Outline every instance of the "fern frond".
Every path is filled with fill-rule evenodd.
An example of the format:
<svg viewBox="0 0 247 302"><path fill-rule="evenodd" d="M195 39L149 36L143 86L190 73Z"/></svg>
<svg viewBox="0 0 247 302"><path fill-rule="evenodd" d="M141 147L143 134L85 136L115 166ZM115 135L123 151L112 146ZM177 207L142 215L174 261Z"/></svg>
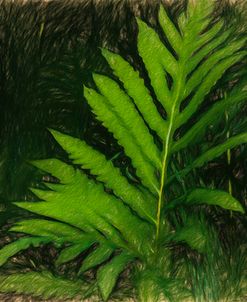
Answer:
<svg viewBox="0 0 247 302"><path fill-rule="evenodd" d="M122 253L116 256L108 263L99 269L97 273L97 282L104 301L107 301L116 283L120 273L124 270L125 266L132 260L133 260L133 257L127 253L123 252Z"/></svg>
<svg viewBox="0 0 247 302"><path fill-rule="evenodd" d="M227 210L241 212L239 213L243 213L245 212L240 202L230 194L227 192L221 190L202 188L196 188L187 194L178 198L175 200L169 202L164 208L165 210L169 210L173 209L178 206L183 206L200 205L202 204L219 206L220 207Z"/></svg>
<svg viewBox="0 0 247 302"><path fill-rule="evenodd" d="M213 114L223 108L219 105L213 108L201 122L199 121L198 128L189 129L182 139L174 140L174 133L196 113L213 87L228 69L243 58L247 53L241 50L246 40L232 40L225 46L224 42L229 38L229 32L225 33L221 39L216 42L218 36L222 30L222 21L219 21L210 28L211 18L210 16L213 11L214 4L210 1L204 2L200 0L195 3L189 1L186 14L182 14L179 20L179 29L174 25L163 8L160 8L159 15L159 22L169 43L176 55L175 57L170 49L162 43L157 33L150 27L146 25L143 21L137 20L139 29L138 40L138 47L139 53L142 58L153 88L157 98L163 106L167 113L167 126L166 138L163 145L162 164L157 214L157 232L156 237L159 237L160 220L162 209L164 202L164 188L168 182L168 169L170 156L173 152L177 152L193 139L196 135L204 132L208 124L213 121ZM208 151L207 155L211 160L216 154L220 155L220 149L224 152L224 147ZM197 165L203 165L202 158L194 163ZM187 104L183 110L183 102L188 98ZM242 98L236 95L236 100L240 102ZM226 100L223 105L231 105ZM238 144L242 141L243 135L239 140Z"/></svg>
<svg viewBox="0 0 247 302"><path fill-rule="evenodd" d="M179 54L181 52L181 48L180 50L183 41L180 33L176 27L170 20L168 16L166 11L163 6L161 6L159 12L159 22L162 29L166 37L168 38L169 42L174 50L178 50L177 51Z"/></svg>
<svg viewBox="0 0 247 302"><path fill-rule="evenodd" d="M84 240L80 242L78 242L72 245L65 248L60 252L59 256L56 260L55 264L59 266L60 265L70 261L77 257L79 255L90 247L94 242L95 241L90 238L84 238Z"/></svg>
<svg viewBox="0 0 247 302"><path fill-rule="evenodd" d="M209 93L212 88L222 76L229 67L230 67L242 59L246 54L247 53L242 51L237 54L233 55L230 57L220 61L217 65L212 66L212 68L201 84L198 88L195 94L190 101L188 106L181 112L180 116L178 116L176 125L179 127L185 123L197 110L201 104L204 100L205 96Z"/></svg>
<svg viewBox="0 0 247 302"><path fill-rule="evenodd" d="M186 84L186 88L184 93L184 97L187 97L200 83L201 85L202 80L207 81L208 78L211 78L210 70L214 70L215 64L220 63L220 66L223 66L219 69L219 73L218 77L221 77L222 74L227 68L235 63L234 58L237 62L242 58L235 55L235 53L243 47L245 43L245 40L237 40L224 47L217 51L211 54L208 59L204 62L194 71L192 75L188 80ZM236 54L243 56L247 53L243 51ZM219 61L223 59L223 61L219 63Z"/></svg>
<svg viewBox="0 0 247 302"><path fill-rule="evenodd" d="M188 74L194 70L200 62L202 62L211 52L215 50L226 42L232 32L231 30L227 30L223 32L221 30L223 26L223 21L218 21L212 28L206 32L199 38L199 42L197 41L198 50L190 59L186 67L186 71ZM200 50L200 46L204 46L201 48Z"/></svg>
<svg viewBox="0 0 247 302"><path fill-rule="evenodd" d="M59 178L60 182L60 183L65 184L70 183L74 176L75 171L72 167L66 164L59 160L55 159L47 159L43 160L31 161L30 163L34 166L45 172L52 174L54 177Z"/></svg>
<svg viewBox="0 0 247 302"><path fill-rule="evenodd" d="M143 116L148 125L152 130L156 132L161 139L164 139L166 134L167 128L167 123L160 115L148 90L144 83L143 79L140 77L138 72L134 70L132 66L120 56L105 49L102 49L102 53L105 58L115 74L123 84L125 89L130 97L132 98L135 104Z"/></svg>
<svg viewBox="0 0 247 302"><path fill-rule="evenodd" d="M143 120L135 108L132 101L129 97L120 87L116 82L105 76L94 74L93 78L101 94L106 98L107 102L112 109L118 117L119 122L123 121L122 122L125 128L128 129L129 136L133 135L133 137L147 161L151 161L149 162L157 169L161 168L160 153L157 147L154 143L154 140Z"/></svg>
<svg viewBox="0 0 247 302"><path fill-rule="evenodd" d="M23 233L34 236L41 236L50 240L56 244L70 243L69 247L63 249L56 261L56 265L60 265L73 259L85 250L97 242L97 236L90 234L86 234L82 232L82 231L71 226L63 223L41 219L27 219L19 222L9 229L9 231ZM41 240L40 244L44 243Z"/></svg>
<svg viewBox="0 0 247 302"><path fill-rule="evenodd" d="M64 223L49 220L41 219L30 219L26 220L22 220L18 222L8 230L14 232L18 232L27 234L35 236L39 236L52 238L53 241L58 241L62 239L66 241L72 242L77 241L82 241L87 235L83 234L81 230Z"/></svg>
<svg viewBox="0 0 247 302"><path fill-rule="evenodd" d="M1 266L7 262L9 258L10 258L19 252L27 249L31 246L37 247L38 246L41 244L43 244L48 243L52 241L52 239L48 237L25 237L17 240L4 246L0 251L0 266Z"/></svg>
<svg viewBox="0 0 247 302"><path fill-rule="evenodd" d="M53 191L48 191L37 189L32 189L36 196L43 200L39 202L20 202L14 203L17 205L32 212L56 219L77 227L85 231L99 230L111 241L119 246L126 247L125 240L131 244L135 251L144 252L143 247L143 234L150 234L151 230L147 223L143 222L134 215L131 212L119 199L105 192L103 186L91 180L84 174L60 161L56 161L56 165L66 168L67 167L71 168L70 173L70 182L60 188L59 192ZM50 161L46 160L35 164L40 166L44 170L48 169L51 173L51 168ZM57 170L55 177L58 177ZM129 227L125 227L128 223ZM101 235L99 238L103 239Z"/></svg>
<svg viewBox="0 0 247 302"><path fill-rule="evenodd" d="M237 146L242 144L247 143L247 135L246 133L242 133L232 137L223 143L210 149L206 151L192 162L192 163L178 173L180 177L184 177L194 169L197 168L201 167L205 164L220 156L228 150L235 148ZM175 178L175 175L173 175L167 180L167 185L171 183Z"/></svg>
<svg viewBox="0 0 247 302"><path fill-rule="evenodd" d="M80 165L84 169L90 169L90 173L96 176L99 181L103 182L108 189L112 189L115 195L119 197L141 216L145 219L154 220L155 212L155 200L151 195L147 196L135 186L130 184L126 178L121 173L120 169L114 166L112 162L106 159L104 155L91 147L82 140L60 133L54 130L50 130L50 131L56 140L61 146L70 156L74 163Z"/></svg>
<svg viewBox="0 0 247 302"><path fill-rule="evenodd" d="M172 97L166 78L166 72L170 74L175 77L178 71L178 63L172 55L160 40L156 32L145 24L142 20L138 20L138 27L139 31L138 38L138 49L139 53L142 58L149 75L151 82L152 86L159 101L163 105L169 117L171 114L173 104Z"/></svg>
<svg viewBox="0 0 247 302"><path fill-rule="evenodd" d="M83 263L80 269L79 274L83 273L83 272L100 264L101 264L110 258L111 254L114 252L114 248L108 245L105 244L98 247L86 257L83 261Z"/></svg>
<svg viewBox="0 0 247 302"><path fill-rule="evenodd" d="M221 120L223 116L225 111L236 105L245 101L247 96L247 93L243 89L243 87L235 87L226 98L222 100L217 102L200 118L198 122L193 125L181 138L173 144L171 152L174 153L180 150L197 143L203 136L206 130L209 125L215 125Z"/></svg>
<svg viewBox="0 0 247 302"><path fill-rule="evenodd" d="M129 135L129 126L128 129L119 117L109 105L107 105L107 101L104 97L93 90L85 87L84 90L84 94L88 102L93 109L93 111L102 122L103 120L103 125L111 131L119 142L121 146L123 146L126 153L131 159L134 167L136 168L136 172L137 176L141 179L144 185L152 192L156 195L158 188L158 182L155 176L155 168L150 161L148 161L133 136Z"/></svg>
<svg viewBox="0 0 247 302"><path fill-rule="evenodd" d="M241 204L230 194L226 192L218 190L207 189L201 188L197 188L199 189L195 189L189 194L188 195L186 199L186 203L191 204L201 204L216 205L228 210L235 211L237 211L244 214L244 210Z"/></svg>
<svg viewBox="0 0 247 302"><path fill-rule="evenodd" d="M188 169L188 171L195 168L203 166L206 163L218 157L224 153L228 150L242 144L247 143L247 133L243 133L232 137L223 143L212 148L208 150L196 159L194 161L190 166Z"/></svg>
<svg viewBox="0 0 247 302"><path fill-rule="evenodd" d="M88 289L88 285L86 283L79 280L67 280L60 277L56 277L52 274L46 271L41 272L34 272L18 273L7 275L0 275L0 292L3 293L24 294L45 299L53 298L62 299L69 299L73 298L77 296L83 297L84 293Z"/></svg>

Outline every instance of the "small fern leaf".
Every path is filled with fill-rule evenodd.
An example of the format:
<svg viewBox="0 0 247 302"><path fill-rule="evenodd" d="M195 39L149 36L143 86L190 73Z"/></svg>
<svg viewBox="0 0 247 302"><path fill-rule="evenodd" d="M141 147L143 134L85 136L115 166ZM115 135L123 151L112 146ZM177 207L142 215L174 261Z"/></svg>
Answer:
<svg viewBox="0 0 247 302"><path fill-rule="evenodd" d="M104 301L107 301L115 285L120 274L131 260L133 260L133 257L127 253L122 252L122 253L116 256L108 263L100 268L97 273L97 281L102 297Z"/></svg>
<svg viewBox="0 0 247 302"><path fill-rule="evenodd" d="M184 97L186 97L203 81L201 80L207 81L207 75L210 70L215 70L215 66L219 63L220 60L225 59L225 63L222 67L223 72L233 64L237 61L233 60L230 60L231 57L235 58L235 56L238 62L241 58L241 55L240 57L236 56L237 54L236 52L242 48L245 43L245 40L237 40L215 52L202 64L197 68L189 79L186 84L186 88ZM245 55L245 52L242 52L243 55ZM220 77L221 73L219 76Z"/></svg>
<svg viewBox="0 0 247 302"><path fill-rule="evenodd" d="M213 51L226 42L232 32L231 30L227 30L223 32L221 31L223 23L219 21L217 24L216 24L199 39L201 43L197 46L204 46L196 52L190 59L187 63L186 68L186 73L189 74L194 70L199 63Z"/></svg>
<svg viewBox="0 0 247 302"><path fill-rule="evenodd" d="M84 292L88 289L88 284L79 280L67 280L63 278L54 276L50 272L45 271L41 272L34 272L18 273L7 275L0 275L0 293L8 293L30 295L44 299L54 298L57 299L69 299L77 297L83 297Z"/></svg>
<svg viewBox="0 0 247 302"><path fill-rule="evenodd" d="M181 52L182 38L179 32L173 23L168 16L166 11L162 5L161 4L159 11L159 24L160 24L162 28L164 33L168 39L170 44L177 53L177 54Z"/></svg>
<svg viewBox="0 0 247 302"><path fill-rule="evenodd" d="M224 153L229 149L231 149L237 146L242 144L247 143L247 133L243 133L234 136L225 141L225 142L210 149L200 156L191 164L190 169L200 167L206 163L218 157Z"/></svg>
<svg viewBox="0 0 247 302"><path fill-rule="evenodd" d="M179 172L179 177L184 177L190 172L194 169L197 168L201 167L205 164L220 156L227 151L227 150L232 149L239 145L246 143L247 143L247 133L243 133L232 137L223 143L208 150L201 155L196 159L187 167ZM175 175L173 175L167 180L167 185L169 184L176 179Z"/></svg>
<svg viewBox="0 0 247 302"><path fill-rule="evenodd" d="M184 32L190 33L190 37L194 40L191 41L195 42L195 38L199 36L204 29L209 25L210 21L210 16L212 15L215 3L214 0L206 0L208 1L201 0L193 1L195 0L190 0L188 1L187 10L187 22L185 23L185 27Z"/></svg>
<svg viewBox="0 0 247 302"><path fill-rule="evenodd" d="M205 229L202 223L199 222L194 220L195 221L187 221L185 226L176 231L176 232L172 237L172 241L180 242L184 242L189 245L188 246L197 251L201 253L205 253L206 251L206 245L207 237L205 233Z"/></svg>
<svg viewBox="0 0 247 302"><path fill-rule="evenodd" d="M55 264L58 266L67 262L71 261L83 252L89 248L94 244L94 240L90 237L92 236L86 236L83 241L79 242L76 243L63 249L56 260Z"/></svg>
<svg viewBox="0 0 247 302"><path fill-rule="evenodd" d="M202 139L204 134L206 130L209 125L216 125L216 123L220 122L225 113L225 110L228 110L231 106L235 106L242 102L246 101L247 93L244 91L242 91L242 87L237 87L224 99L215 103L199 120L199 121L192 126L184 135L183 137L173 144L171 152L173 153L192 145L198 142L198 139Z"/></svg>
<svg viewBox="0 0 247 302"><path fill-rule="evenodd" d="M115 249L107 245L102 245L98 247L83 260L83 263L79 271L79 275L80 274L100 264L109 259L114 250Z"/></svg>
<svg viewBox="0 0 247 302"><path fill-rule="evenodd" d="M70 166L57 159L53 159L35 160L30 162L32 165L36 167L45 172L52 174L54 177L59 178L60 182L64 184L69 183L74 176L74 171L73 167Z"/></svg>
<svg viewBox="0 0 247 302"><path fill-rule="evenodd" d="M198 108L204 100L205 96L209 93L212 88L222 76L227 69L239 61L245 56L245 52L242 51L228 58L224 59L219 63L211 70L203 81L190 101L189 104L182 112L178 117L176 123L177 127L179 127L183 124L196 112Z"/></svg>
<svg viewBox="0 0 247 302"><path fill-rule="evenodd" d="M69 242L79 241L84 239L85 235L82 231L75 228L69 225L60 222L47 220L43 219L29 219L27 220L23 220L18 222L12 227L11 227L9 231L23 233L35 236L39 236L52 238L53 241L57 241L61 240Z"/></svg>
<svg viewBox="0 0 247 302"><path fill-rule="evenodd" d="M224 209L232 211L236 211L244 214L244 210L240 202L233 197L232 195L227 192L219 190L214 189L200 188L196 188L186 195L180 197L176 199L171 201L166 205L164 209L169 211L175 209L176 207L183 206L200 205L202 204L218 206Z"/></svg>
<svg viewBox="0 0 247 302"><path fill-rule="evenodd" d="M39 245L48 243L52 240L51 238L43 237L24 237L26 238L21 238L15 241L4 246L0 251L0 266L4 265L8 260L10 258L15 255L19 252L27 249L31 246L37 247Z"/></svg>
<svg viewBox="0 0 247 302"><path fill-rule="evenodd" d="M222 76L226 70L239 61L246 55L246 51L240 51L233 54L229 56L229 52L226 53L227 49L223 49L209 57L209 59L204 62L201 67L203 71L202 70L198 73L199 68L188 81L186 85L186 89L184 97L188 96L201 82L201 84L198 89L200 90L201 98L198 98L200 103L202 98L206 96L206 95L214 85ZM243 43L241 41L241 45L238 40L235 46L237 45L236 49L239 49ZM191 102L193 103L196 101L192 98Z"/></svg>
<svg viewBox="0 0 247 302"><path fill-rule="evenodd" d="M162 104L166 111L169 117L170 116L172 109L173 102L172 101L171 95L166 77L166 73L170 74L174 77L176 77L178 69L177 63L175 59L160 40L156 32L148 26L141 20L137 20L139 32L138 37L138 49L139 53L142 58L149 75L151 82L153 88L158 100Z"/></svg>
<svg viewBox="0 0 247 302"><path fill-rule="evenodd" d="M244 210L242 206L239 201L235 199L232 195L226 192L219 190L215 190L203 188L193 189L188 195L186 199L186 203L189 204L204 204L220 206L221 208L242 213L244 213Z"/></svg>

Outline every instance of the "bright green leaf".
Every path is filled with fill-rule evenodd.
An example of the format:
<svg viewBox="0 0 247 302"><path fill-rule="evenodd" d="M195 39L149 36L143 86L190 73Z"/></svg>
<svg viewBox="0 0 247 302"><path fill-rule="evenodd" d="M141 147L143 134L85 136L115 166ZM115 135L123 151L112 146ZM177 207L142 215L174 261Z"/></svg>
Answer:
<svg viewBox="0 0 247 302"><path fill-rule="evenodd" d="M99 269L97 273L97 279L98 285L104 301L107 301L116 283L120 273L124 270L125 266L134 258L127 253L123 253L123 251L120 255L116 256L108 263Z"/></svg>
<svg viewBox="0 0 247 302"><path fill-rule="evenodd" d="M45 244L51 241L51 239L46 237L28 237L30 238L24 237L26 238L21 238L15 241L4 246L0 251L0 266L1 266L7 262L9 258L10 258L15 255L19 252L27 249L31 246L37 247L38 246L41 244Z"/></svg>
<svg viewBox="0 0 247 302"><path fill-rule="evenodd" d="M102 263L108 259L110 257L114 250L112 247L106 245L102 245L98 247L86 257L83 261L83 263L80 269L79 274L88 270L89 269L94 267Z"/></svg>

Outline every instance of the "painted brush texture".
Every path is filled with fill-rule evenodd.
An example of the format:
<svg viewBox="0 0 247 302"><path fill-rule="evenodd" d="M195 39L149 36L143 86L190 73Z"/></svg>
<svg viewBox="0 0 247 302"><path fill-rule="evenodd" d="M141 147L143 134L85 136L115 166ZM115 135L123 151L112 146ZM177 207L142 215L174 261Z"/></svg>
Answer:
<svg viewBox="0 0 247 302"><path fill-rule="evenodd" d="M11 175L10 181L2 188L1 196L7 200L24 200L12 203L5 201L2 219L4 240L0 254L0 264L4 267L0 277L0 291L22 293L46 299L81 299L125 301L132 298L137 301L228 301L245 299L246 285L246 241L244 237L246 220L243 196L246 191L242 184L246 178L244 169L230 176L222 174L219 182L217 173L209 171L220 167L224 157L227 171L235 162L246 164L246 120L243 115L246 98L246 40L244 24L235 7L228 16L227 5L215 7L213 1L199 1L177 2L172 7L149 3L99 2L30 3L12 5L2 1L2 18L6 21L16 15L16 22L7 23L2 35L2 50L5 55L2 66L3 81L1 87L3 97L11 102L4 102L3 125L1 129L3 162L1 169L2 184ZM31 12L35 12L26 27L25 23ZM242 188L237 194L235 182ZM30 31L30 24L34 24L34 30ZM31 280L35 286L30 287Z"/></svg>

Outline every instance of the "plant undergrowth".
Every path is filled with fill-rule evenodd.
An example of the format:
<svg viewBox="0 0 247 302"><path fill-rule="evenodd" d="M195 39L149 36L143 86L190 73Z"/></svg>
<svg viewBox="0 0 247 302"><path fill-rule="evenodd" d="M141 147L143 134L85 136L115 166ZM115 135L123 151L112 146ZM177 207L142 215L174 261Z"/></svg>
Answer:
<svg viewBox="0 0 247 302"><path fill-rule="evenodd" d="M205 177L216 160L227 157L227 166L233 161L231 150L240 149L247 141L246 126L233 129L221 127L236 117L242 109L247 96L246 83L242 70L246 54L246 37L233 26L226 26L223 18L214 17L215 1L190 0L176 20L171 20L167 11L161 5L158 13L159 31L155 30L149 25L137 17L138 30L137 45L139 55L149 79L145 82L139 72L123 57L106 49L101 49L103 55L112 71L111 75L94 73L91 87L84 85L83 94L97 120L110 132L130 163L130 169L123 170L117 163L119 153L110 158L85 141L53 129L48 130L69 157L65 160L54 158L31 161L32 165L48 176L38 188L30 188L39 201L16 201L14 205L31 213L33 217L19 220L7 230L16 235L16 240L4 245L0 251L0 266L9 267L10 273L0 275L0 292L12 292L28 294L45 298L54 297L66 299L77 297L84 299L93 295L106 301L115 296L120 302L125 293L139 301L237 301L245 298L247 286L246 243L235 240L233 231L228 238L220 233L220 216L227 215L234 222L228 226L236 231L245 213L245 205L238 201L232 189L232 178L219 182ZM50 246L55 246L54 273L34 268L11 274L11 263L17 254L30 248ZM55 272L70 263L76 263L75 273L66 279ZM225 94L215 92L223 82L223 77L227 83L227 90ZM211 141L206 138L210 133L215 138ZM234 244L229 245L229 240L236 241L236 250ZM119 286L119 280L123 282L123 287ZM30 286L30 282L34 282L36 286Z"/></svg>

